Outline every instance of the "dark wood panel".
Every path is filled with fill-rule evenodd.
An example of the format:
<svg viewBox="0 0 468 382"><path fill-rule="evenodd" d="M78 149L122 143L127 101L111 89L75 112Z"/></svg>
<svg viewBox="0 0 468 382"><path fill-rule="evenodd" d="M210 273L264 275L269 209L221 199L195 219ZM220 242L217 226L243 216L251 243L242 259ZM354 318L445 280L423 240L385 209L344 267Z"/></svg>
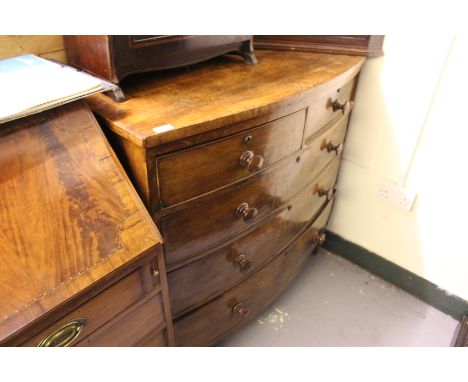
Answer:
<svg viewBox="0 0 468 382"><path fill-rule="evenodd" d="M326 168L321 176L295 198L281 211L265 223L229 245L179 269L175 270L168 275L169 290L173 315L177 315L204 302L246 278L274 257L285 246L302 231L327 202L327 193L331 191L328 195L332 195L340 162L337 157L331 165ZM318 194L318 190L324 190L325 194Z"/></svg>
<svg viewBox="0 0 468 382"><path fill-rule="evenodd" d="M67 323L76 319L81 318L86 320L84 327L81 331L78 339L81 340L98 328L112 319L131 305L143 297L144 293L142 282L140 276L140 272L136 271L102 292L92 299L79 307L51 326L26 342L22 346L37 346L42 340Z"/></svg>
<svg viewBox="0 0 468 382"><path fill-rule="evenodd" d="M193 64L230 52L236 53L246 58L248 63L256 63L255 58L252 53L251 42L252 36L246 35L208 35L204 36L198 35L170 36L122 36L114 35L110 37L113 54L116 76L118 81L131 74L156 70L170 69Z"/></svg>
<svg viewBox="0 0 468 382"><path fill-rule="evenodd" d="M168 346L166 330L162 330L162 331L152 334L145 336L145 338L140 342L139 342L137 346L142 347L161 347Z"/></svg>
<svg viewBox="0 0 468 382"><path fill-rule="evenodd" d="M141 342L145 337L152 336L164 322L164 315L161 295L157 294L147 299L134 309L129 310L108 324L87 337L83 340L78 342L76 346L104 346L108 347L123 346L134 346Z"/></svg>
<svg viewBox="0 0 468 382"><path fill-rule="evenodd" d="M275 163L301 148L305 119L305 111L303 110L268 124L235 135L228 138L166 156L157 159L157 165L160 202L162 207L169 206L233 183Z"/></svg>
<svg viewBox="0 0 468 382"><path fill-rule="evenodd" d="M336 157L340 157L344 148L348 122L348 116L334 121L334 124L327 127L312 139L307 141L303 152L301 156L301 161L302 165L299 171L296 175L297 181L301 182L305 178L313 178L322 171L322 169Z"/></svg>
<svg viewBox="0 0 468 382"><path fill-rule="evenodd" d="M241 232L270 214L290 199L303 187L314 179L337 155L336 151L329 152L325 146L329 145L336 146L340 157L346 131L348 118L339 118L335 124L319 132L320 135L309 141L306 149L274 167L227 188L222 192L218 192L208 199L195 204L195 206L162 218L161 223L161 229L165 239L164 245L166 262L171 266L196 255L205 249L215 245L221 241ZM236 213L238 209L243 203L247 204L249 209L255 210L251 214L245 217Z"/></svg>
<svg viewBox="0 0 468 382"><path fill-rule="evenodd" d="M164 248L166 262L170 266L194 256L205 249L218 243L248 228L270 214L291 198L297 190L292 181L300 166L295 155L280 164L227 188L222 192L218 192L211 198L190 208L162 218L161 223L161 229L165 239ZM247 212L245 216L237 212L242 205L247 206Z"/></svg>
<svg viewBox="0 0 468 382"><path fill-rule="evenodd" d="M327 207L314 224L287 249L269 264L253 275L246 281L195 311L175 321L174 326L177 346L206 346L219 340L231 329L238 326L254 316L261 310L265 308L284 290L301 268L316 244L318 233L325 225L328 219L329 209Z"/></svg>
<svg viewBox="0 0 468 382"><path fill-rule="evenodd" d="M343 116L348 116L352 109L354 97L353 95L355 86L357 83L357 78L353 79L339 88L330 90L327 94L323 94L321 98L312 103L308 108L306 125L305 130L305 139L307 140L325 126Z"/></svg>
<svg viewBox="0 0 468 382"><path fill-rule="evenodd" d="M112 61L109 45L109 41L108 36L100 35L83 35L79 36L75 35L65 35L64 38L65 49L68 63L80 69L85 70L98 77L112 81L116 78L116 75L112 65Z"/></svg>
<svg viewBox="0 0 468 382"><path fill-rule="evenodd" d="M384 36L380 35L275 35L258 35L254 37L254 46L256 49L305 51L366 56L371 57L376 57L383 54L383 46Z"/></svg>

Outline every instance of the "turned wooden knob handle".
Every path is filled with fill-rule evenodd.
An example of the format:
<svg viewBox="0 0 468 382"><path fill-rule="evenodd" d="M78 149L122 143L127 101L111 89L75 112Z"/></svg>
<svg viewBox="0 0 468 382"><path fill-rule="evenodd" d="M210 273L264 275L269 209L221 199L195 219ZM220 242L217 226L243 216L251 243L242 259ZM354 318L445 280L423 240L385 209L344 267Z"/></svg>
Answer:
<svg viewBox="0 0 468 382"><path fill-rule="evenodd" d="M239 266L241 272L245 271L250 268L251 263L246 257L244 254L239 254L233 261L234 264Z"/></svg>
<svg viewBox="0 0 468 382"><path fill-rule="evenodd" d="M326 189L322 187L319 187L316 191L316 192L320 198L321 197L326 196L327 201L330 201L333 197L336 191L336 189L334 188Z"/></svg>
<svg viewBox="0 0 468 382"><path fill-rule="evenodd" d="M240 218L243 218L244 221L248 221L256 217L258 211L255 207L250 207L248 203L244 202L238 207L236 211L236 215Z"/></svg>
<svg viewBox="0 0 468 382"><path fill-rule="evenodd" d="M247 151L242 154L240 158L239 163L242 168L246 168L250 171L254 172L259 170L263 167L264 161L264 160L263 156L257 155L256 155L251 151Z"/></svg>
<svg viewBox="0 0 468 382"><path fill-rule="evenodd" d="M341 103L338 99L334 101L332 105L333 112L335 112L342 109L343 115L347 115L350 111L353 105L353 102L349 100L343 103Z"/></svg>
<svg viewBox="0 0 468 382"><path fill-rule="evenodd" d="M343 145L342 143L336 144L332 142L323 142L322 147L321 145L321 150L326 149L328 153L335 152L337 156L340 156L343 150Z"/></svg>
<svg viewBox="0 0 468 382"><path fill-rule="evenodd" d="M317 245L322 246L326 239L326 234L323 232L317 232L314 237L313 240Z"/></svg>
<svg viewBox="0 0 468 382"><path fill-rule="evenodd" d="M240 302L235 305L234 306L232 309L233 312L238 314L238 315L243 318L248 315L248 310L247 310L242 302Z"/></svg>

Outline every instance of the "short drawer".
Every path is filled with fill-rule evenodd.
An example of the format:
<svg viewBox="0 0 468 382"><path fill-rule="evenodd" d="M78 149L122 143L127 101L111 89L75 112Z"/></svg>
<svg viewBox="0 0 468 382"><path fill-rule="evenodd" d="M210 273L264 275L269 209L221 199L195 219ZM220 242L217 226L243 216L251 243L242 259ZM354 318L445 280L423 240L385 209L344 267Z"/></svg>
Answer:
<svg viewBox="0 0 468 382"><path fill-rule="evenodd" d="M305 130L305 138L307 139L329 123L334 119L344 115L348 115L351 110L353 102L352 99L353 91L357 80L354 78L339 88L335 88L324 91L323 95L317 98L308 108L306 125Z"/></svg>
<svg viewBox="0 0 468 382"><path fill-rule="evenodd" d="M122 312L130 306L143 298L144 292L143 286L139 271L135 271L122 279L77 308L55 323L48 328L22 344L22 346L37 346L44 340L41 346L68 346L80 341Z"/></svg>
<svg viewBox="0 0 468 382"><path fill-rule="evenodd" d="M310 254L320 236L319 232L325 226L331 207L331 203L309 229L304 232L294 243L281 254L240 285L230 290L214 300L180 319L175 321L176 345L181 346L205 346L220 340L228 331L253 317L260 311L268 306L286 287L298 272Z"/></svg>
<svg viewBox="0 0 468 382"><path fill-rule="evenodd" d="M157 172L161 207L167 207L223 187L248 176L275 163L301 148L305 122L305 109L272 122L220 140L161 157L157 158Z"/></svg>
<svg viewBox="0 0 468 382"><path fill-rule="evenodd" d="M252 225L273 212L291 198L298 190L293 180L301 165L295 156L276 166L230 187L222 192L218 192L210 199L192 207L165 217L161 219L161 227L164 240L164 251L167 265L172 265L185 260L198 254L210 247L234 235L247 229Z"/></svg>
<svg viewBox="0 0 468 382"><path fill-rule="evenodd" d="M343 150L348 123L348 117L339 119L331 126L312 139L306 142L301 158L301 162L302 164L299 171L293 175L297 177L293 182L301 184L309 182L317 176L333 159L337 157L341 158L341 154Z"/></svg>
<svg viewBox="0 0 468 382"><path fill-rule="evenodd" d="M131 346L136 346L146 338L152 337L164 323L164 314L161 294L159 293L146 299L137 306L117 317L107 325L96 331L75 345L78 346L98 346L102 347Z"/></svg>
<svg viewBox="0 0 468 382"><path fill-rule="evenodd" d="M169 273L168 278L172 312L176 315L204 302L245 279L271 259L298 234L319 212L323 206L333 196L334 186L340 162L337 157L324 171L319 178L291 201L289 205L262 225L233 243L198 260Z"/></svg>

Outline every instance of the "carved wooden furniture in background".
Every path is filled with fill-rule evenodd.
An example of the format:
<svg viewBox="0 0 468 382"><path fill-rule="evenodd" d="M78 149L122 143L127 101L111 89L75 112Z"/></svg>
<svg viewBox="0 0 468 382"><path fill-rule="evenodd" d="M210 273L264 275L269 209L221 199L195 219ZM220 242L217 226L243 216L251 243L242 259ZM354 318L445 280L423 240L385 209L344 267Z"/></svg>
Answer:
<svg viewBox="0 0 468 382"><path fill-rule="evenodd" d="M268 306L285 288L300 269L312 249L324 240L323 232L332 208L337 175L358 73L364 61L363 57L297 52L259 51L257 66L239 65L239 59L224 56L192 67L191 71L174 70L166 73L152 73L129 78L124 88L129 100L119 104L102 95L91 96L88 102L99 117L130 176L164 237L164 249L177 345L211 345Z"/></svg>
<svg viewBox="0 0 468 382"><path fill-rule="evenodd" d="M256 59L253 53L252 36L229 35L219 36L206 36L196 35L174 36L168 35L117 36L64 36L65 45L67 53L68 63L78 68L83 69L97 76L118 84L123 78L131 74L142 72L180 67L203 61L228 52L239 54L249 63L256 64ZM113 94L118 101L123 101L124 97L122 92L119 90Z"/></svg>
<svg viewBox="0 0 468 382"><path fill-rule="evenodd" d="M0 344L28 346L123 346L142 345L165 346L173 344L173 332L168 299L167 282L160 235L102 133L87 105L82 100L52 110L0 125L0 267Z"/></svg>
<svg viewBox="0 0 468 382"><path fill-rule="evenodd" d="M292 50L329 53L357 55L372 57L376 57L383 54L383 45L384 35L256 35L254 38L254 46L256 49L279 50Z"/></svg>

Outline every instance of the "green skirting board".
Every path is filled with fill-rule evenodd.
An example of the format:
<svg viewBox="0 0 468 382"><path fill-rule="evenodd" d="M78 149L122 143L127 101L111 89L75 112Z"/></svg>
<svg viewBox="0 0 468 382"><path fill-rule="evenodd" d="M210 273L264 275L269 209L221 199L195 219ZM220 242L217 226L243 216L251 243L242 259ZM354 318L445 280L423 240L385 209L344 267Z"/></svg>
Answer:
<svg viewBox="0 0 468 382"><path fill-rule="evenodd" d="M353 243L330 231L326 231L326 240L323 246L326 250L343 257L376 275L386 280L439 310L459 320L468 313L468 302L440 288L436 285L417 275L407 270L360 246Z"/></svg>

